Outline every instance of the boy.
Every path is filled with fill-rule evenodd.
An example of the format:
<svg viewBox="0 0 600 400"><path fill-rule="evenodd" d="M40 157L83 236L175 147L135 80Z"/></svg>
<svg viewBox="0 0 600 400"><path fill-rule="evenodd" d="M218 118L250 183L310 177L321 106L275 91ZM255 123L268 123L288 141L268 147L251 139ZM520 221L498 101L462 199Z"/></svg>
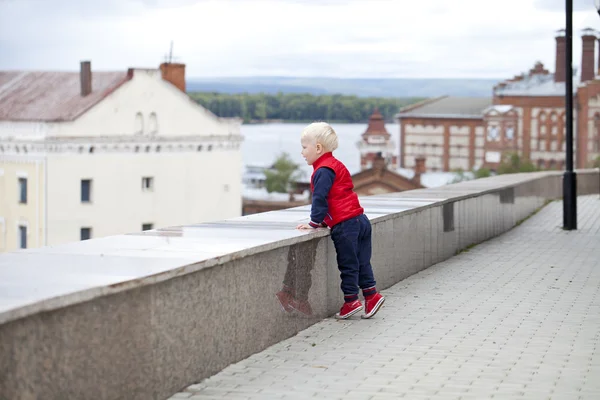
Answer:
<svg viewBox="0 0 600 400"><path fill-rule="evenodd" d="M336 250L338 267L341 274L341 288L344 294L344 304L335 318L346 319L364 309L358 297L359 288L362 290L366 305L365 314L361 317L369 318L375 315L384 301L384 297L377 292L371 264L371 226L360 205L357 194L353 190L353 184L348 169L331 154L338 146L337 134L329 124L322 122L317 122L309 125L303 130L301 138L302 154L308 165L313 165L313 174L311 178L311 190L313 194L310 224L299 224L296 229L315 229L321 227L331 227L331 236Z"/></svg>

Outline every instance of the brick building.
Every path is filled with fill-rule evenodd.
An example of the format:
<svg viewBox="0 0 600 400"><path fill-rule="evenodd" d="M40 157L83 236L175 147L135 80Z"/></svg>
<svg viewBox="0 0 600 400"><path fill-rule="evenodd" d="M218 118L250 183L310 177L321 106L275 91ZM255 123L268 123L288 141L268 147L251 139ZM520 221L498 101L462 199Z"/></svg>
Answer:
<svg viewBox="0 0 600 400"><path fill-rule="evenodd" d="M409 168L414 167L414 158L425 157L429 169L448 171L460 168L466 170L482 166L496 169L504 152L515 151L541 168L563 168L565 157L565 35L563 29L556 34L556 57L555 74L550 73L539 61L529 71L495 85L491 99L440 97L407 107L396 116L400 123L400 166ZM573 76L574 99L574 132L575 166L580 169L589 166L600 154L600 79L595 54L597 33L589 28L582 31L582 55L580 73Z"/></svg>

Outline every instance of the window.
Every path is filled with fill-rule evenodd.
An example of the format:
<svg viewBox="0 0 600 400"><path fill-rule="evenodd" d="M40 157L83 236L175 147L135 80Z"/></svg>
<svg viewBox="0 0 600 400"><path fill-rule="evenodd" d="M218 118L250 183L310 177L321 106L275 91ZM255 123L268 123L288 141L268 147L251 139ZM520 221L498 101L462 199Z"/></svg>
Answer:
<svg viewBox="0 0 600 400"><path fill-rule="evenodd" d="M149 128L150 134L154 134L153 135L158 133L158 127L157 116L155 112L152 112L149 117Z"/></svg>
<svg viewBox="0 0 600 400"><path fill-rule="evenodd" d="M385 143L386 140L384 136L379 136L379 135L377 136L369 136L367 140L368 140L369 143Z"/></svg>
<svg viewBox="0 0 600 400"><path fill-rule="evenodd" d="M153 189L153 178L151 177L143 177L142 180L142 190L145 191L152 191Z"/></svg>
<svg viewBox="0 0 600 400"><path fill-rule="evenodd" d="M538 130L537 135L538 133L538 138L545 138L547 133L547 127L548 123L547 118L545 112L541 111L538 115ZM538 142L538 150L542 149L540 142Z"/></svg>
<svg viewBox="0 0 600 400"><path fill-rule="evenodd" d="M22 225L20 225L19 228L19 247L22 249L26 249L27 247L27 227Z"/></svg>
<svg viewBox="0 0 600 400"><path fill-rule="evenodd" d="M88 227L82 227L80 230L80 240L89 240L91 237L92 232L92 228Z"/></svg>
<svg viewBox="0 0 600 400"><path fill-rule="evenodd" d="M92 180L88 179L85 179L81 180L81 202L83 203L87 203L91 202L91 200Z"/></svg>
<svg viewBox="0 0 600 400"><path fill-rule="evenodd" d="M138 134L143 134L144 132L144 124L143 117L141 112L138 112L135 117L135 133Z"/></svg>
<svg viewBox="0 0 600 400"><path fill-rule="evenodd" d="M20 178L18 179L19 183L19 203L23 204L27 204L27 178Z"/></svg>
<svg viewBox="0 0 600 400"><path fill-rule="evenodd" d="M494 141L498 140L498 127L496 126L488 126L488 141Z"/></svg>
<svg viewBox="0 0 600 400"><path fill-rule="evenodd" d="M151 223L145 223L143 224L142 225L142 231L152 230L153 228L153 224Z"/></svg>
<svg viewBox="0 0 600 400"><path fill-rule="evenodd" d="M512 127L507 127L506 130L505 135L506 133L506 139L508 140L512 140L514 137L514 128Z"/></svg>

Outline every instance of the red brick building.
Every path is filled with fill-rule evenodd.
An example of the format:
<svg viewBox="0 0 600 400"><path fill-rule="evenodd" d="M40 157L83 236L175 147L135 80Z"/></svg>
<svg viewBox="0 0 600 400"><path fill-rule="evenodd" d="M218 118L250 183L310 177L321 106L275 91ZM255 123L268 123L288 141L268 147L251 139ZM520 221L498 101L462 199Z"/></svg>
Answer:
<svg viewBox="0 0 600 400"><path fill-rule="evenodd" d="M483 111L492 104L491 99L483 98L473 98L451 97L444 96L436 99L431 99L404 109L397 115L400 123L400 166L404 168L415 168L416 158L425 158L428 170L435 171L449 171L459 169L467 170L478 164L477 160L483 158L484 130Z"/></svg>
<svg viewBox="0 0 600 400"><path fill-rule="evenodd" d="M495 86L492 97L487 99L442 97L405 108L397 115L400 125L400 163L402 167L412 168L416 157L426 157L428 169L448 171L460 168L466 170L482 166L496 169L504 152L515 151L541 168L563 168L565 157L565 38L562 29L556 36L556 57L555 74L550 73L539 61L526 73L518 75ZM580 74L574 74L574 132L575 166L580 169L589 166L600 154L600 79L595 54L597 38L596 32L586 28L582 33L582 56Z"/></svg>

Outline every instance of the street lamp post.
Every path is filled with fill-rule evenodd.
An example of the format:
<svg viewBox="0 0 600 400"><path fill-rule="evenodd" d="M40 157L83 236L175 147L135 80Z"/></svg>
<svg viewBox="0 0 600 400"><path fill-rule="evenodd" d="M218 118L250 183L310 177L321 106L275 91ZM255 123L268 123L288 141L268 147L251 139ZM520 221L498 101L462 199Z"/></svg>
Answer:
<svg viewBox="0 0 600 400"><path fill-rule="evenodd" d="M568 230L573 230L577 229L577 200L576 193L577 189L576 174L573 169L573 82L572 59L572 28L573 0L566 0L566 47L566 58L565 83L566 89L565 93L566 113L566 168L563 178L563 229ZM594 0L599 4L600 0Z"/></svg>
<svg viewBox="0 0 600 400"><path fill-rule="evenodd" d="M600 17L600 0L594 0L595 4L595 7ZM600 164L599 166L599 180L600 178ZM600 65L598 65L599 70L600 69ZM600 189L599 192L600 194ZM600 49L599 50L600 52Z"/></svg>

